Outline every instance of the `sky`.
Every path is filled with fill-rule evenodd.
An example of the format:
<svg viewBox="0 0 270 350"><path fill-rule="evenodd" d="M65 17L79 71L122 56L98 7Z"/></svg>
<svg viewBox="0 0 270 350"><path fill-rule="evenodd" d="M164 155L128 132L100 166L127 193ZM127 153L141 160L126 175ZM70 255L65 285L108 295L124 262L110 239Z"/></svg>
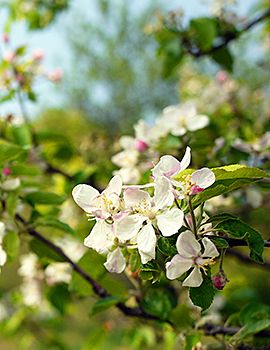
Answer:
<svg viewBox="0 0 270 350"><path fill-rule="evenodd" d="M71 0L71 4L68 10L60 14L54 23L44 30L31 32L27 31L25 23L21 22L17 23L12 27L11 36L11 41L15 48L18 45L27 44L29 53L35 49L42 49L45 53L45 57L43 63L45 69L49 71L59 66L64 73L68 71L71 63L71 57L69 48L66 38L66 29L72 22L76 14L83 12L90 20L94 21L96 17L96 12L93 0ZM59 90L62 88L46 80L40 79L36 85L36 90L39 96L37 104L28 103L27 108L32 116L38 114L41 110L50 106L59 106L63 103ZM167 10L174 10L179 8L183 9L186 20L192 17L201 16L209 14L209 5L214 2L210 0L170 0ZM238 14L247 15L250 10L257 0L239 0L236 6ZM16 103L12 102L0 105L0 114L12 112L19 113L19 109ZM139 9L145 4L145 0L136 0L134 3L134 10ZM0 30L3 31L3 26L5 22L5 16L0 17ZM124 0L116 0L119 1L126 1Z"/></svg>

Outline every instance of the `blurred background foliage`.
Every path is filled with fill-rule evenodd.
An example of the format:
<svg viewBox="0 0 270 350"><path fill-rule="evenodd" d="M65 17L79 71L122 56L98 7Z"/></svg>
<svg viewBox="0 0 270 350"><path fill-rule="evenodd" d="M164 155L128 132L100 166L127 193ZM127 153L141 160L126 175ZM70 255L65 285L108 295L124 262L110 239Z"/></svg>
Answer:
<svg viewBox="0 0 270 350"><path fill-rule="evenodd" d="M199 112L209 116L211 122L207 128L188 134L181 140L171 135L159 145L159 154L170 153L180 157L186 143L190 145L194 153L193 166L215 166L233 163L243 163L269 170L270 162L269 144L266 148L258 142L270 128L269 100L269 20L264 20L250 31L241 32L249 20L269 10L269 1L255 1L246 18L237 15L237 6L228 1L208 1L215 9L203 17L186 19L184 12L176 10L168 13L168 7L164 1L149 1L137 7L126 1L95 1L95 20L89 21L82 8L71 16L71 22L66 24L66 41L70 51L71 67L58 87L63 101L59 108L45 108L31 121L32 133L23 125L14 123L20 115L7 114L4 108L7 98L16 104L16 88L6 96L6 80L0 84L4 97L1 106L0 137L14 145L12 157L0 155L1 167L10 166L13 172L12 177L20 176L22 187L6 196L9 215L14 217L17 207L43 235L59 242L67 237L82 246L83 238L88 234L91 225L73 203L70 194L74 184L85 182L103 190L116 166L111 163L111 156L120 150L118 139L123 132L132 134L132 125L141 118L152 123L165 106L189 100L195 102ZM169 317L176 326L176 332L166 323L127 318L109 304L100 306L90 287L73 272L70 282L50 283L44 272L48 266L58 260L38 242L32 239L19 227L11 223L4 243L10 263L3 267L0 277L0 349L61 349L66 350L89 349L225 349L227 339L207 337L195 328L202 323L217 321L232 326L243 327L250 323L243 316L247 307L262 308L269 318L269 269L248 264L235 256L226 259L224 268L230 280L223 292L218 292L213 306L201 316L198 308L191 306L185 290L179 290L177 283L170 289L164 280L153 285L147 281L143 296L143 304L146 310L163 318ZM218 202L208 203L211 214L227 210L239 216L261 232L265 239L269 239L269 183L265 182L235 193L233 197L224 197ZM4 30L12 36L13 22L23 20L31 32L44 30L58 20L72 5L68 1L24 0L1 1L0 13L4 10L7 18ZM104 258L88 250L82 253L79 264L116 297L127 299L130 306L136 305L136 295L130 294L134 281L122 276L108 275L103 266ZM21 289L26 278L17 273L21 256L30 251L39 256L34 283L41 295L37 302L25 303L25 296L34 292ZM26 107L40 96L33 96L36 87L24 83L22 97ZM253 330L242 338L251 347L259 348L269 343L267 339L253 337ZM238 36L236 40L214 52L207 52L231 35ZM239 139L252 147L247 151L234 143ZM28 74L29 65L20 65L20 75ZM31 187L41 192L40 197L31 198ZM44 199L44 192L53 192L57 196ZM1 62L1 74L6 69L7 61ZM245 253L246 248L236 248L236 252ZM269 253L265 251L265 260L270 259ZM180 303L175 307L176 298Z"/></svg>

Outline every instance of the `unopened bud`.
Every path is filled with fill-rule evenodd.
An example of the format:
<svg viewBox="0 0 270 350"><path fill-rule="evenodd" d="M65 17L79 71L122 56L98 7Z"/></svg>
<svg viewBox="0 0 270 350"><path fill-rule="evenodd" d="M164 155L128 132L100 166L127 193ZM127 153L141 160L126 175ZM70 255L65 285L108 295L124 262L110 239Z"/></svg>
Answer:
<svg viewBox="0 0 270 350"><path fill-rule="evenodd" d="M190 190L190 195L195 195L203 191L204 189L197 185L193 185Z"/></svg>
<svg viewBox="0 0 270 350"><path fill-rule="evenodd" d="M63 72L60 68L56 68L56 69L52 71L49 74L48 72L48 77L51 81L56 82L62 81L61 80L63 76Z"/></svg>
<svg viewBox="0 0 270 350"><path fill-rule="evenodd" d="M136 150L140 152L145 152L147 150L148 146L146 142L142 140L136 140L135 145Z"/></svg>
<svg viewBox="0 0 270 350"><path fill-rule="evenodd" d="M2 174L5 176L9 176L12 172L10 168L8 167L4 167L2 171Z"/></svg>
<svg viewBox="0 0 270 350"><path fill-rule="evenodd" d="M6 44L8 43L10 39L8 34L7 33L3 33L2 37L2 41Z"/></svg>
<svg viewBox="0 0 270 350"><path fill-rule="evenodd" d="M220 270L216 275L212 277L212 281L216 289L222 290L229 281L226 276L223 270Z"/></svg>
<svg viewBox="0 0 270 350"><path fill-rule="evenodd" d="M228 73L226 71L222 70L218 72L216 76L218 82L221 84L225 83L228 79Z"/></svg>
<svg viewBox="0 0 270 350"><path fill-rule="evenodd" d="M44 58L44 54L43 50L39 49L37 49L33 52L32 56L35 61L40 61Z"/></svg>

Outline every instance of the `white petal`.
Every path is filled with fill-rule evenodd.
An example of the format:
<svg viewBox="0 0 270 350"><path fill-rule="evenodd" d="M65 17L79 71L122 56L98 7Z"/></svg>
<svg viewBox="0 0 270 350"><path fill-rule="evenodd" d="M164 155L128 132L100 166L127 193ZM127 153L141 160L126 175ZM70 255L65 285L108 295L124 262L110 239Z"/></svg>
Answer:
<svg viewBox="0 0 270 350"><path fill-rule="evenodd" d="M5 231L5 224L4 223L0 221L0 242L2 242L2 240L6 232Z"/></svg>
<svg viewBox="0 0 270 350"><path fill-rule="evenodd" d="M172 259L171 261L166 263L166 274L167 278L172 280L177 278L180 277L180 276L191 268L193 263L192 259L184 258L179 255L175 255Z"/></svg>
<svg viewBox="0 0 270 350"><path fill-rule="evenodd" d="M120 196L122 188L122 179L120 175L115 175L110 181L107 187L103 192L106 196L112 194L117 194L115 195Z"/></svg>
<svg viewBox="0 0 270 350"><path fill-rule="evenodd" d="M194 115L186 120L187 125L187 129L190 131L195 131L203 128L207 126L209 122L209 118L205 115Z"/></svg>
<svg viewBox="0 0 270 350"><path fill-rule="evenodd" d="M107 252L108 249L112 247L114 239L113 231L112 226L101 220L95 224L90 233L85 239L84 241L84 245L95 250L99 253L103 253Z"/></svg>
<svg viewBox="0 0 270 350"><path fill-rule="evenodd" d="M191 161L191 149L190 147L186 147L186 150L184 155L180 163L181 167L181 171L186 169L189 165Z"/></svg>
<svg viewBox="0 0 270 350"><path fill-rule="evenodd" d="M202 253L202 257L215 257L219 256L219 253L216 247L212 241L208 238L203 238L202 241L204 248L205 249L203 255Z"/></svg>
<svg viewBox="0 0 270 350"><path fill-rule="evenodd" d="M179 161L174 157L170 155L166 155L161 157L159 162L157 164L152 170L153 176L156 178L161 176L165 176L170 177L178 173L181 169L181 165Z"/></svg>
<svg viewBox="0 0 270 350"><path fill-rule="evenodd" d="M202 284L203 280L202 274L201 273L198 267L194 267L193 271L192 271L188 277L184 280L182 285L184 286L191 287L198 287Z"/></svg>
<svg viewBox="0 0 270 350"><path fill-rule="evenodd" d="M206 168L201 168L203 169L196 170L196 171L192 173L191 178L192 182L196 185L203 189L207 188L212 185L215 181L215 174L210 169Z"/></svg>
<svg viewBox="0 0 270 350"><path fill-rule="evenodd" d="M197 257L201 250L201 247L199 243L196 239L194 235L191 231L183 231L179 236L176 243L176 246L179 254L184 257Z"/></svg>
<svg viewBox="0 0 270 350"><path fill-rule="evenodd" d="M122 136L121 138L120 136L119 142L120 146L124 149L133 149L134 147L135 139L133 137L129 136Z"/></svg>
<svg viewBox="0 0 270 350"><path fill-rule="evenodd" d="M113 163L120 167L128 168L133 167L137 164L139 155L139 152L135 150L133 150L127 149L129 150L125 150L114 155L111 159Z"/></svg>
<svg viewBox="0 0 270 350"><path fill-rule="evenodd" d="M151 260L155 258L155 253L156 241L157 241L155 232L150 222L147 225L143 226L143 227L138 234L137 239L138 248L142 263L144 264Z"/></svg>
<svg viewBox="0 0 270 350"><path fill-rule="evenodd" d="M157 215L157 225L161 232L163 236L170 236L178 232L178 230L182 227L184 218L184 212L177 208L173 208L171 209L166 211L161 214Z"/></svg>
<svg viewBox="0 0 270 350"><path fill-rule="evenodd" d="M1 186L0 187L5 191L13 191L15 190L20 186L21 182L19 178L11 178L13 179L8 179L2 182Z"/></svg>
<svg viewBox="0 0 270 350"><path fill-rule="evenodd" d="M154 195L153 199L155 208L160 209L172 205L174 201L174 195L172 191L173 189L170 182L167 178L163 177L158 177L155 182L155 186Z"/></svg>
<svg viewBox="0 0 270 350"><path fill-rule="evenodd" d="M138 215L133 215L125 217L121 220L116 222L114 222L113 227L115 236L122 242L129 240L136 236L138 232L142 225L145 218Z"/></svg>
<svg viewBox="0 0 270 350"><path fill-rule="evenodd" d="M73 198L76 204L82 208L82 209L88 213L90 213L93 206L91 204L92 200L96 197L99 196L99 191L94 188L91 186L84 184L79 184L73 188L72 193Z"/></svg>
<svg viewBox="0 0 270 350"><path fill-rule="evenodd" d="M127 207L132 208L137 205L141 203L145 203L146 207L151 208L151 198L149 194L145 191L138 189L140 188L134 187L128 187L124 192L124 196L123 196L125 204Z"/></svg>
<svg viewBox="0 0 270 350"><path fill-rule="evenodd" d="M107 256L107 259L104 265L109 272L114 273L122 273L124 270L126 266L126 261L122 253L120 248L118 246L113 252L109 252Z"/></svg>
<svg viewBox="0 0 270 350"><path fill-rule="evenodd" d="M0 266L2 266L6 263L7 259L7 255L5 251L3 250L1 246L0 247Z"/></svg>

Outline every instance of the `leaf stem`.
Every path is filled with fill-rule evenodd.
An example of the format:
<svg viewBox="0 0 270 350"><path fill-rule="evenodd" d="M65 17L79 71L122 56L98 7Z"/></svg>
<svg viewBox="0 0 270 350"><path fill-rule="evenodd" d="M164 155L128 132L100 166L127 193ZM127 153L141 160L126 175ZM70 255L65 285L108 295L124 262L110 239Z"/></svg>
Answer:
<svg viewBox="0 0 270 350"><path fill-rule="evenodd" d="M192 204L191 200L191 196L188 196L188 203L189 209L191 216L192 220L193 232L196 238L197 239L198 239L197 228L196 219Z"/></svg>

